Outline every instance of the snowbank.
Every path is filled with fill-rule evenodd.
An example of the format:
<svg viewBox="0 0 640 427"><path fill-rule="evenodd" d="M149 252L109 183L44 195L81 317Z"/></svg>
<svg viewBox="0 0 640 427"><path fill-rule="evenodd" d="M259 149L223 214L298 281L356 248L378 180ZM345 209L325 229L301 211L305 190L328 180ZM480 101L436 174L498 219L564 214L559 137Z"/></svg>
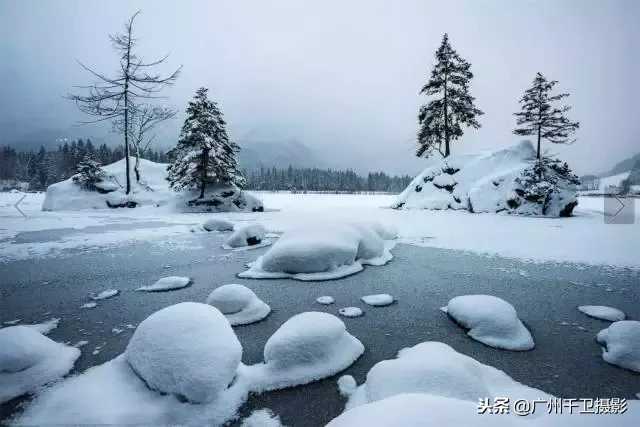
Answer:
<svg viewBox="0 0 640 427"><path fill-rule="evenodd" d="M154 292L159 292L172 290L179 289L189 286L192 282L191 278L187 277L173 276L169 276L160 279L153 284L140 287L135 290L139 291Z"/></svg>
<svg viewBox="0 0 640 427"><path fill-rule="evenodd" d="M625 313L618 309L606 306L585 305L583 306L579 306L578 310L586 315L597 319L609 321L614 322L624 320L626 317Z"/></svg>
<svg viewBox="0 0 640 427"><path fill-rule="evenodd" d="M603 359L607 362L636 372L640 372L640 321L634 321L625 320L612 323L608 328L599 332L596 339L603 346L602 353Z"/></svg>
<svg viewBox="0 0 640 427"><path fill-rule="evenodd" d="M242 356L242 347L226 319L217 309L205 304L187 302L173 305L156 312L140 323L127 346L125 357L133 369L151 389L176 395L191 402L199 403L212 401L227 388L234 378Z"/></svg>
<svg viewBox="0 0 640 427"><path fill-rule="evenodd" d="M576 179L569 171L565 171L561 165L550 162L545 163L545 180L541 183L533 183L526 181L535 163L535 150L530 142L526 141L502 150L476 155L451 156L437 162L420 173L399 196L392 206L396 208L445 209L467 210L471 212L505 212L526 215L569 216L577 203Z"/></svg>
<svg viewBox="0 0 640 427"><path fill-rule="evenodd" d="M364 265L383 265L393 258L390 251L394 245L393 241L384 239L395 235L395 233L387 230L381 225L349 223L333 223L320 226L308 226L285 232L269 251L252 263L247 271L240 273L239 277L254 278L291 278L301 280L328 280L340 278L361 271Z"/></svg>
<svg viewBox="0 0 640 427"><path fill-rule="evenodd" d="M235 230L226 241L224 247L227 248L237 248L260 245L265 237L266 233L265 228L259 224L249 224L241 227Z"/></svg>
<svg viewBox="0 0 640 427"><path fill-rule="evenodd" d="M203 223L202 226L206 231L233 231L234 227L233 223L222 219L215 218L211 218Z"/></svg>
<svg viewBox="0 0 640 427"><path fill-rule="evenodd" d="M209 294L206 303L218 309L227 319L232 326L249 324L257 322L267 317L272 309L256 295L251 289L239 284L228 284L217 288Z"/></svg>
<svg viewBox="0 0 640 427"><path fill-rule="evenodd" d="M46 337L35 328L27 326L13 326L0 329L0 404L23 394L35 391L41 386L61 378L69 372L80 355L80 351L76 348L57 343Z"/></svg>
<svg viewBox="0 0 640 427"><path fill-rule="evenodd" d="M468 329L467 334L472 338L489 346L502 349L522 351L534 349L534 342L530 333L520 320L514 307L507 302L497 297L488 295L466 295L456 297L450 300L447 306L441 309L464 328Z"/></svg>

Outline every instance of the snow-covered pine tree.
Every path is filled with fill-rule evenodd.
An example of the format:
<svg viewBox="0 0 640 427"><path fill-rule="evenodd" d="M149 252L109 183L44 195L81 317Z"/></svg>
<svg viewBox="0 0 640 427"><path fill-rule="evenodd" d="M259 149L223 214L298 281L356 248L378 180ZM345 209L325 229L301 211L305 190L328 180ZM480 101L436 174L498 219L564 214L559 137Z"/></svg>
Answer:
<svg viewBox="0 0 640 427"><path fill-rule="evenodd" d="M537 73L530 88L526 90L520 101L522 108L520 112L514 113L517 119L517 127L513 132L517 135L528 136L537 135L537 159L541 160L541 139L545 139L552 143L563 144L574 142L568 139L579 127L579 122L572 122L566 117L565 113L570 110L571 106L556 106L557 102L569 96L569 93L551 94L554 87L558 82L554 80L549 81L542 73Z"/></svg>
<svg viewBox="0 0 640 427"><path fill-rule="evenodd" d="M91 191L95 190L95 185L103 180L106 175L105 171L101 168L100 164L89 156L85 156L78 165L76 171L78 172L72 177L73 182L81 186L83 189Z"/></svg>
<svg viewBox="0 0 640 427"><path fill-rule="evenodd" d="M474 106L475 98L469 94L469 85L473 75L470 69L470 63L461 57L450 45L448 35L444 34L441 45L435 53L436 63L431 73L431 77L420 93L434 98L420 108L418 118L420 127L417 138L418 144L417 156L430 156L433 151L437 150L445 157L450 156L450 142L459 139L463 134L463 126L472 127L477 129L481 126L476 118L484 113ZM444 152L441 150L444 142Z"/></svg>
<svg viewBox="0 0 640 427"><path fill-rule="evenodd" d="M185 189L191 190L200 189L199 199L204 198L207 184L227 184L242 187L244 183L244 178L239 169L237 161L238 145L229 139L226 129L226 124L221 111L216 102L209 99L207 95L208 89L203 87L198 89L192 101L190 101L186 110L187 116L183 125L178 143L169 153L171 161L168 167L168 179L172 188L178 191Z"/></svg>

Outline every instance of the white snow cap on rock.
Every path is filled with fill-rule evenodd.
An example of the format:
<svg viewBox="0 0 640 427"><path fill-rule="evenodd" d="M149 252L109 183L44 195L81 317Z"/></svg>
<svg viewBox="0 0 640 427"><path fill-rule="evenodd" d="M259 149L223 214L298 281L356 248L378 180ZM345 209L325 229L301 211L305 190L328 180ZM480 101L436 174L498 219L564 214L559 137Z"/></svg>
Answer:
<svg viewBox="0 0 640 427"><path fill-rule="evenodd" d="M261 243L265 237L266 231L262 225L258 224L252 224L250 225L246 225L236 229L228 238L224 246L227 248L238 248L257 245Z"/></svg>
<svg viewBox="0 0 640 427"><path fill-rule="evenodd" d="M188 277L173 276L169 276L160 279L154 283L150 285L143 286L136 289L136 291L157 292L167 291L171 290L180 289L189 286L193 281Z"/></svg>
<svg viewBox="0 0 640 427"><path fill-rule="evenodd" d="M224 219L212 218L203 223L202 226L205 230L210 231L234 231L234 224Z"/></svg>
<svg viewBox="0 0 640 427"><path fill-rule="evenodd" d="M394 245L393 241L384 239L395 235L394 230L388 230L382 225L343 223L334 223L303 227L285 232L270 250L250 265L250 269L239 274L240 277L253 278L292 278L300 280L329 280L343 277L361 271L364 265L383 265L393 258L390 250Z"/></svg>
<svg viewBox="0 0 640 427"><path fill-rule="evenodd" d="M359 317L363 315L363 310L358 307L351 306L349 307L340 308L338 311L340 315L350 318Z"/></svg>
<svg viewBox="0 0 640 427"><path fill-rule="evenodd" d="M92 299L96 301L111 298L119 294L119 290L115 289L110 289L102 291L96 295L91 297Z"/></svg>
<svg viewBox="0 0 640 427"><path fill-rule="evenodd" d="M261 410L256 410L251 413L250 416L242 420L240 427L282 427L282 424L280 420L279 416L275 415L271 410L267 409L259 409Z"/></svg>
<svg viewBox="0 0 640 427"><path fill-rule="evenodd" d="M59 379L68 373L73 367L75 362L80 355L80 350L54 341L46 337L35 328L26 326L13 326L0 329L0 404L26 393L33 392L43 385Z"/></svg>
<svg viewBox="0 0 640 427"><path fill-rule="evenodd" d="M523 351L533 349L535 345L530 333L520 320L515 309L512 305L500 298L488 295L466 295L456 297L450 300L447 306L441 309L464 328L468 329L467 334L472 338L489 346L509 350Z"/></svg>
<svg viewBox="0 0 640 427"><path fill-rule="evenodd" d="M614 322L626 319L625 313L618 309L606 306L592 305L584 305L578 307L578 310L586 315L597 319L609 321Z"/></svg>
<svg viewBox="0 0 640 427"><path fill-rule="evenodd" d="M395 301L393 296L386 294L372 294L374 295L369 295L361 297L361 300L365 303L372 306L386 306L391 304Z"/></svg>
<svg viewBox="0 0 640 427"><path fill-rule="evenodd" d="M324 305L330 305L334 303L335 301L335 299L331 296L321 296L316 299L317 304L318 303Z"/></svg>
<svg viewBox="0 0 640 427"><path fill-rule="evenodd" d="M125 357L133 369L151 389L180 396L191 402L200 403L212 401L229 386L236 374L242 355L242 347L226 318L217 309L205 304L186 302L170 306L154 313L146 319L137 327L126 349Z"/></svg>
<svg viewBox="0 0 640 427"><path fill-rule="evenodd" d="M217 288L209 294L206 303L217 308L227 319L232 326L249 324L257 322L264 319L269 315L271 308L264 302L250 289L243 285L237 284L228 284Z"/></svg>
<svg viewBox="0 0 640 427"><path fill-rule="evenodd" d="M636 372L640 372L640 321L623 320L612 323L609 327L600 331L597 335L597 341L603 346L602 353L603 359L607 362Z"/></svg>

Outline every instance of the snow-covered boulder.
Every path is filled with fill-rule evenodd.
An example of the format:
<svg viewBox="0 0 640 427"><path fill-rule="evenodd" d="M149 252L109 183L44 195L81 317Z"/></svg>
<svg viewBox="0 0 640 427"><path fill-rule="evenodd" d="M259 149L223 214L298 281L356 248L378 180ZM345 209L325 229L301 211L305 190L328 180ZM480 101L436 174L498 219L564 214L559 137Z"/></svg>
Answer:
<svg viewBox="0 0 640 427"><path fill-rule="evenodd" d="M626 316L625 313L618 309L612 307L595 305L586 305L582 306L578 306L578 310L588 316L601 320L609 321L614 322L618 321L625 320Z"/></svg>
<svg viewBox="0 0 640 427"><path fill-rule="evenodd" d="M324 305L330 305L334 303L335 301L335 299L331 296L321 296L316 299L317 304L318 303Z"/></svg>
<svg viewBox="0 0 640 427"><path fill-rule="evenodd" d="M599 332L597 336L597 342L603 346L602 353L603 359L607 362L636 372L640 372L640 321L634 321L624 320L612 323L609 327Z"/></svg>
<svg viewBox="0 0 640 427"><path fill-rule="evenodd" d="M396 234L379 225L375 227L369 224L335 223L298 228L285 232L269 251L252 263L247 271L240 273L239 277L254 278L292 278L302 280L332 280L362 271L364 265L385 265L392 257L390 250L395 243L391 240L384 240Z"/></svg>
<svg viewBox="0 0 640 427"><path fill-rule="evenodd" d="M378 306L376 307L386 306L394 303L395 299L392 295L382 293L384 294L379 294L367 295L360 298L365 303L371 306Z"/></svg>
<svg viewBox="0 0 640 427"><path fill-rule="evenodd" d="M228 284L217 288L209 294L206 303L215 307L224 315L232 326L249 324L257 322L264 319L269 315L271 308L264 302L250 289L245 286L238 284Z"/></svg>
<svg viewBox="0 0 640 427"><path fill-rule="evenodd" d="M467 334L472 338L489 346L509 350L523 351L533 349L535 345L531 334L518 317L516 310L512 305L500 298L488 295L466 295L456 297L450 300L447 306L441 309L446 313L462 327L468 329Z"/></svg>
<svg viewBox="0 0 640 427"><path fill-rule="evenodd" d="M392 206L396 208L449 209L467 210L471 212L506 212L514 214L545 216L570 216L577 203L577 190L578 178L572 174L567 165L553 159L544 159L542 163L536 162L534 146L527 140L505 149L476 155L455 155L435 162L416 177L398 197Z"/></svg>
<svg viewBox="0 0 640 427"><path fill-rule="evenodd" d="M251 366L246 376L250 378L254 388L258 390L271 390L304 384L333 375L345 369L358 359L364 351L364 347L361 342L347 331L344 323L339 319L331 314L319 312L305 312L294 316L285 322L268 340L264 348L264 364Z"/></svg>
<svg viewBox="0 0 640 427"><path fill-rule="evenodd" d="M350 318L360 317L364 315L364 314L363 310L358 307L352 306L348 306L350 307L345 307L341 308L338 310L339 314L345 317Z"/></svg>
<svg viewBox="0 0 640 427"><path fill-rule="evenodd" d="M143 286L136 289L137 291L154 292L160 292L179 289L189 286L192 282L191 278L187 277L175 276L167 276L169 277L164 277L158 280L154 283L150 285Z"/></svg>
<svg viewBox="0 0 640 427"><path fill-rule="evenodd" d="M228 248L238 248L250 246L255 246L261 244L265 237L266 231L262 225L258 224L249 224L236 229L229 237L226 241L224 246Z"/></svg>
<svg viewBox="0 0 640 427"><path fill-rule="evenodd" d="M167 307L152 314L137 327L125 351L125 356L131 367L146 383L152 389L178 396L191 402L200 403L212 401L229 386L236 374L242 356L242 347L226 318L217 309L205 304L186 302Z"/></svg>
<svg viewBox="0 0 640 427"><path fill-rule="evenodd" d="M39 332L37 328L28 326L13 326L0 329L0 404L23 394L36 391L39 387L63 377L73 368L75 362L80 355L80 351L76 348L55 342Z"/></svg>
<svg viewBox="0 0 640 427"><path fill-rule="evenodd" d="M201 226L207 231L233 231L234 227L233 223L222 219L215 218L211 218L204 222Z"/></svg>

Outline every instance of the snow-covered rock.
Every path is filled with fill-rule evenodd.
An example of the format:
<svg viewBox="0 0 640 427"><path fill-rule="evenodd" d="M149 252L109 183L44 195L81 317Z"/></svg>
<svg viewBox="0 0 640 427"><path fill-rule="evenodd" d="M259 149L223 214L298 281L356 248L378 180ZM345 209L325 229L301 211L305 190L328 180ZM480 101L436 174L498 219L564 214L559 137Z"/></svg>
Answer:
<svg viewBox="0 0 640 427"><path fill-rule="evenodd" d="M333 375L349 367L364 351L364 347L360 341L349 333L341 320L331 314L319 312L304 312L289 319L269 338L264 349L264 364L249 367L243 375L253 384L253 390L271 390L305 384Z"/></svg>
<svg viewBox="0 0 640 427"><path fill-rule="evenodd" d="M621 320L613 323L607 328L600 331L597 336L597 342L603 346L602 353L603 359L607 362L636 372L640 372L640 321Z"/></svg>
<svg viewBox="0 0 640 427"><path fill-rule="evenodd" d="M450 300L447 306L441 309L460 325L468 330L467 334L472 338L489 346L502 349L522 351L534 349L534 342L530 333L520 320L515 309L512 305L500 298L488 295L465 295L456 297Z"/></svg>
<svg viewBox="0 0 640 427"><path fill-rule="evenodd" d="M143 286L135 290L139 291L154 292L159 292L172 290L179 289L189 286L192 282L191 278L187 277L175 276L168 276L160 279L154 283L150 285Z"/></svg>
<svg viewBox="0 0 640 427"><path fill-rule="evenodd" d="M236 229L225 242L225 247L230 248L238 248L259 245L263 240L265 238L266 232L265 228L259 224L249 224Z"/></svg>
<svg viewBox="0 0 640 427"><path fill-rule="evenodd" d="M597 319L609 321L614 322L624 320L626 317L625 313L618 309L611 307L606 306L590 305L586 305L582 306L578 306L578 310L586 315Z"/></svg>
<svg viewBox="0 0 640 427"><path fill-rule="evenodd" d="M280 420L279 416L275 415L271 410L267 409L259 409L261 410L256 410L251 413L250 416L242 420L240 427L282 427L282 424Z"/></svg>
<svg viewBox="0 0 640 427"><path fill-rule="evenodd" d="M455 155L435 162L416 177L398 197L392 207L397 208L444 209L460 209L475 212L498 212L505 211L513 214L555 216L570 216L577 203L577 188L578 180L567 167L552 159L545 159L543 163L544 179L539 180L534 148L530 142L524 141L505 149L476 155Z"/></svg>
<svg viewBox="0 0 640 427"><path fill-rule="evenodd" d="M250 289L245 286L238 284L228 284L217 288L209 294L206 303L215 307L224 315L232 326L249 324L257 322L263 319L269 315L271 308L264 302Z"/></svg>
<svg viewBox="0 0 640 427"><path fill-rule="evenodd" d="M202 226L205 230L210 231L233 231L234 227L233 223L222 219L215 218L211 218L203 223Z"/></svg>
<svg viewBox="0 0 640 427"><path fill-rule="evenodd" d="M349 306L350 307L345 307L341 308L338 310L339 314L345 317L349 318L353 318L362 316L364 314L363 311L359 307Z"/></svg>
<svg viewBox="0 0 640 427"><path fill-rule="evenodd" d="M374 295L369 295L361 297L361 300L365 303L372 306L386 306L391 304L395 301L393 296L386 294L372 294Z"/></svg>
<svg viewBox="0 0 640 427"><path fill-rule="evenodd" d="M318 303L324 305L330 305L334 303L335 301L335 299L331 296L321 296L316 299L317 304Z"/></svg>
<svg viewBox="0 0 640 427"><path fill-rule="evenodd" d="M393 258L390 251L395 242L383 239L396 234L392 231L387 230L381 225L376 226L366 223L359 224L349 223L335 223L304 227L285 232L269 251L252 263L247 271L240 273L239 277L254 278L292 278L300 280L329 280L343 277L361 271L364 265L383 265Z"/></svg>
<svg viewBox="0 0 640 427"><path fill-rule="evenodd" d="M97 301L111 298L116 296L119 294L119 290L115 289L108 289L98 293L97 295L90 297L94 300Z"/></svg>
<svg viewBox="0 0 640 427"><path fill-rule="evenodd" d="M39 387L63 377L73 368L75 362L80 355L80 351L76 348L55 342L46 337L35 328L26 326L13 326L0 329L0 404L23 394L36 391Z"/></svg>
<svg viewBox="0 0 640 427"><path fill-rule="evenodd" d="M152 389L178 396L192 402L200 403L212 401L227 388L234 378L241 360L242 348L228 321L217 309L205 304L187 302L170 306L154 313L142 322L135 331L126 349L125 356L132 368L146 383Z"/></svg>
<svg viewBox="0 0 640 427"><path fill-rule="evenodd" d="M195 212L261 212L265 210L262 201L248 192L242 190L234 185L222 184L220 185L210 185L206 190L203 198L199 198L198 192L186 191L179 193L176 199L176 205L180 211Z"/></svg>

